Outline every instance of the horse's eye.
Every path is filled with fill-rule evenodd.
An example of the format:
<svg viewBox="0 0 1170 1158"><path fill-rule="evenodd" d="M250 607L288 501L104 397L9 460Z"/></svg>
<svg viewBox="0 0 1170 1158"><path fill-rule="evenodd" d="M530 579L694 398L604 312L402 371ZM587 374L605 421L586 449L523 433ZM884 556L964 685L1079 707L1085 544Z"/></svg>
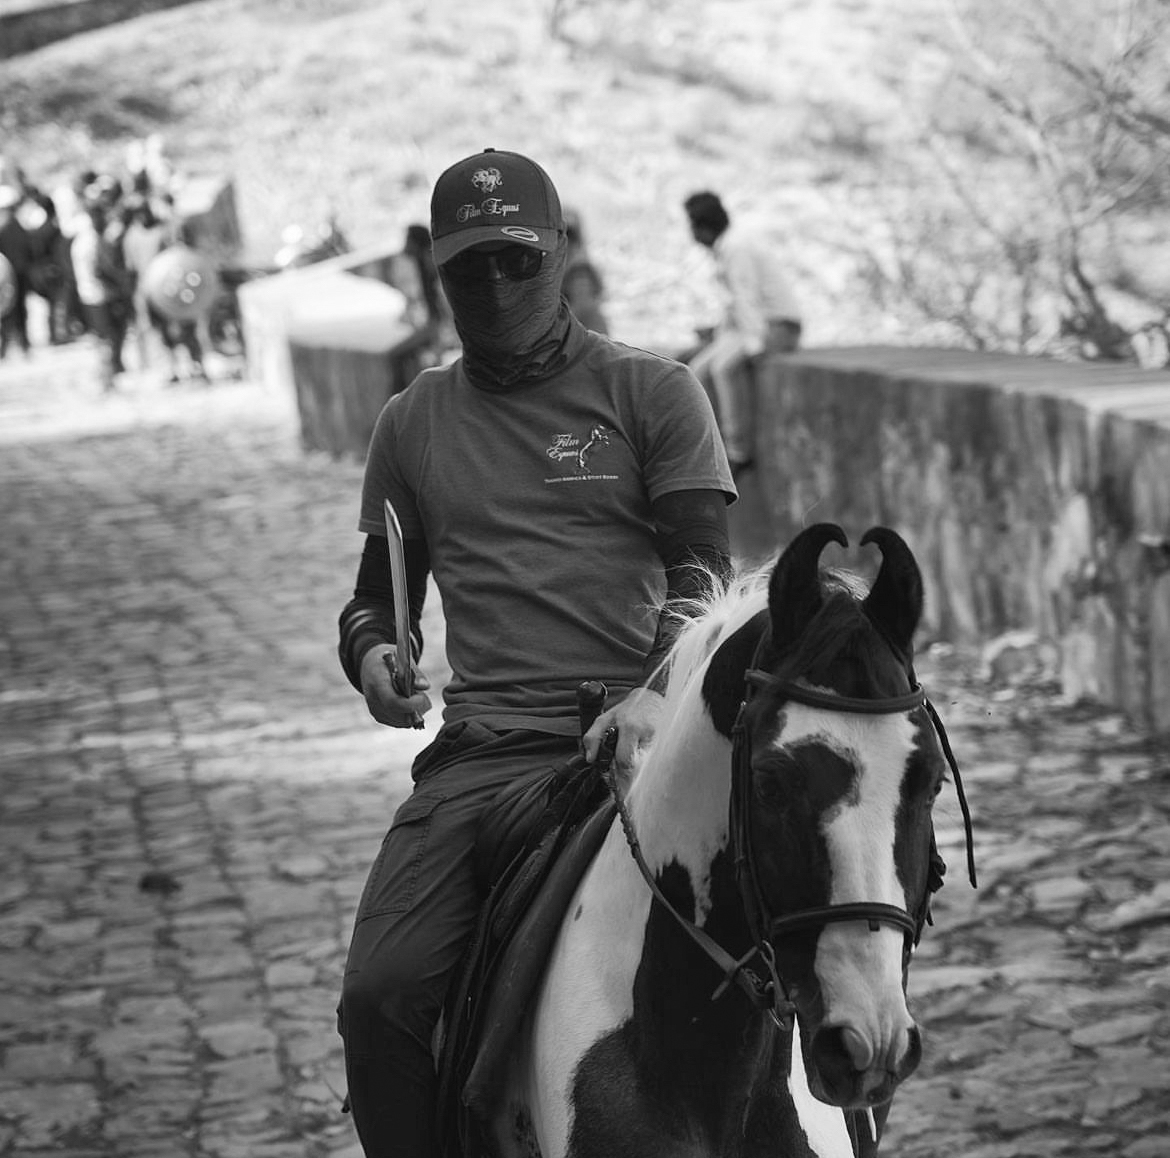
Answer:
<svg viewBox="0 0 1170 1158"><path fill-rule="evenodd" d="M781 786L779 777L774 766L755 770L753 777L753 787L756 797L762 802L768 804L774 803L781 798Z"/></svg>
<svg viewBox="0 0 1170 1158"><path fill-rule="evenodd" d="M752 777L753 791L761 802L774 804L791 795L794 780L802 775L801 765L789 752L773 750L753 764Z"/></svg>

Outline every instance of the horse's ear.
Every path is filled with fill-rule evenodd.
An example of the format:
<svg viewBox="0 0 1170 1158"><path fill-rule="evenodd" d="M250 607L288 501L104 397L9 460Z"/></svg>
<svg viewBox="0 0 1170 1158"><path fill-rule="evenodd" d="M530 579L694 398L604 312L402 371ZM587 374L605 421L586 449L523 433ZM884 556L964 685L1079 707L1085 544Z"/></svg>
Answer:
<svg viewBox="0 0 1170 1158"><path fill-rule="evenodd" d="M911 654L913 637L923 610L923 586L920 570L908 545L893 529L878 526L870 529L861 539L861 545L877 544L882 556L881 566L863 606L868 617L885 632L893 643L907 655Z"/></svg>
<svg viewBox="0 0 1170 1158"><path fill-rule="evenodd" d="M770 578L768 596L772 644L778 652L782 652L796 640L821 606L822 601L818 571L819 558L829 541L846 548L849 543L844 532L838 525L822 523L807 528L795 537L779 558Z"/></svg>

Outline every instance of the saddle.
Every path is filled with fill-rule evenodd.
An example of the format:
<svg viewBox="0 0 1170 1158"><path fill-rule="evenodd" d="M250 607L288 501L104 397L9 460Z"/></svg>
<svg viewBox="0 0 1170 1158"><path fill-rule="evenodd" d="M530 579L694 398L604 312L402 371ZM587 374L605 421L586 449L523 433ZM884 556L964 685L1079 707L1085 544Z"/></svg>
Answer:
<svg viewBox="0 0 1170 1158"><path fill-rule="evenodd" d="M473 1158L487 1152L487 1128L501 1096L507 1058L539 982L561 922L577 886L609 830L617 810L605 781L617 737L608 737L595 765L578 756L560 767L521 780L505 788L493 802L475 847L476 868L487 894L474 933L444 1008L445 1033L438 1063L439 1079L436 1133L442 1158Z"/></svg>

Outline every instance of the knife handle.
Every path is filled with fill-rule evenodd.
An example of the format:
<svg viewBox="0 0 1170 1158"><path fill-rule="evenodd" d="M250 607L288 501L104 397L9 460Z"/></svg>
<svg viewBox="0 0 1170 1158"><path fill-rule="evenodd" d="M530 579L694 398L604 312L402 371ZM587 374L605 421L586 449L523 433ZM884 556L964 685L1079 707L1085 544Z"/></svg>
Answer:
<svg viewBox="0 0 1170 1158"><path fill-rule="evenodd" d="M388 652L383 654L383 659L390 674L396 691L405 698L409 698L413 691L413 679L408 680L407 676L413 673L405 673L398 670L395 661L395 652Z"/></svg>
<svg viewBox="0 0 1170 1158"><path fill-rule="evenodd" d="M408 697L401 674L396 671L393 652L387 652L383 654L383 661L391 677L396 692L403 697ZM417 712L411 712L411 726L416 729L421 729L425 727L422 716Z"/></svg>

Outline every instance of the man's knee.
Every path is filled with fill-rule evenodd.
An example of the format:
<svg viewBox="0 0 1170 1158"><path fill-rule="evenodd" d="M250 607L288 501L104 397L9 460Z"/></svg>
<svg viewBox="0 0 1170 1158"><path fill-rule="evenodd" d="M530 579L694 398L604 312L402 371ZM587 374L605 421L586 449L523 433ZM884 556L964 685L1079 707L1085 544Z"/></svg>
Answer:
<svg viewBox="0 0 1170 1158"><path fill-rule="evenodd" d="M420 1005L422 996L418 972L392 965L378 968L368 966L347 972L343 981L341 1003L343 1018L354 1017L392 1022L400 1020L403 1013Z"/></svg>
<svg viewBox="0 0 1170 1158"><path fill-rule="evenodd" d="M360 1038L373 1029L378 1035L402 1033L422 1041L428 1040L441 1010L442 993L435 993L426 980L426 968L419 962L402 952L380 958L376 956L348 969L344 977L338 1016L338 1031L348 1040Z"/></svg>

